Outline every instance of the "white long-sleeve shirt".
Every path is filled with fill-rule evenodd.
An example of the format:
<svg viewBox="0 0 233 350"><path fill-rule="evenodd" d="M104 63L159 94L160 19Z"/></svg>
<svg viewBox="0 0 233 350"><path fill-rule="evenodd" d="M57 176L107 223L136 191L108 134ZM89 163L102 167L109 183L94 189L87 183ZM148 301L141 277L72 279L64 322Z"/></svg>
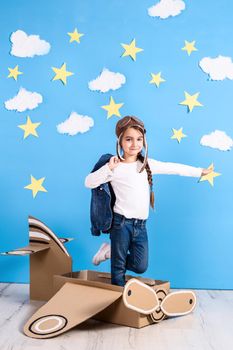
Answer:
<svg viewBox="0 0 233 350"><path fill-rule="evenodd" d="M131 163L126 163L120 162L118 166L111 171L107 162L106 164L96 171L88 175L85 180L85 186L89 188L95 188L104 183L111 182L112 187L116 196L116 201L113 210L115 212L125 216L127 218L147 219L149 214L149 202L150 192L146 170L144 169L142 173L139 173L142 163L138 160ZM176 163L163 162L152 159L148 159L148 161L152 174L163 174L196 177L200 177L202 172L202 168L198 168L182 164Z"/></svg>

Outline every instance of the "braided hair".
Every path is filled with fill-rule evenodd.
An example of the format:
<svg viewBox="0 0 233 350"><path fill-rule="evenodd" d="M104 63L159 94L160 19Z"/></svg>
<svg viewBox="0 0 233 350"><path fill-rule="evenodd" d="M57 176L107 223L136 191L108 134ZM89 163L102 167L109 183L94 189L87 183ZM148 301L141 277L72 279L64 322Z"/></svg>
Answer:
<svg viewBox="0 0 233 350"><path fill-rule="evenodd" d="M154 209L154 199L153 182L152 173L149 165L148 160L146 162L145 169L147 173L148 182L150 187L150 204L153 209ZM145 158L144 157L140 152L137 157L137 159L141 161L143 163Z"/></svg>

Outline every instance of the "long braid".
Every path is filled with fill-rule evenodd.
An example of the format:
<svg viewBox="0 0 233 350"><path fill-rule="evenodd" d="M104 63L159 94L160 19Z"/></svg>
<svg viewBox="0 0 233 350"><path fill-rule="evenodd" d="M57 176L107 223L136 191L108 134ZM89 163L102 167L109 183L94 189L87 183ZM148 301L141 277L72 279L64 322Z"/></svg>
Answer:
<svg viewBox="0 0 233 350"><path fill-rule="evenodd" d="M145 166L145 170L147 171L147 175L148 181L150 188L150 204L153 209L154 209L154 197L153 186L153 182L152 173L147 159ZM145 159L145 157L140 153L139 153L137 158L143 163Z"/></svg>

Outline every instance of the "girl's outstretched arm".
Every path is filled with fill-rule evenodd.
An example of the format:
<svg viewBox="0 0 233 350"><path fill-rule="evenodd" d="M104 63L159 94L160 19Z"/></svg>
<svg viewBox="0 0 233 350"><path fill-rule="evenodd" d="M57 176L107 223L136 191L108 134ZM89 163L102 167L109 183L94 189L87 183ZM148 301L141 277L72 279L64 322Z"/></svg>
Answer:
<svg viewBox="0 0 233 350"><path fill-rule="evenodd" d="M148 159L149 165L152 172L152 174L159 174L176 175L185 176L196 177L200 177L205 169L199 167L195 167L178 163L167 162L163 162L152 159Z"/></svg>

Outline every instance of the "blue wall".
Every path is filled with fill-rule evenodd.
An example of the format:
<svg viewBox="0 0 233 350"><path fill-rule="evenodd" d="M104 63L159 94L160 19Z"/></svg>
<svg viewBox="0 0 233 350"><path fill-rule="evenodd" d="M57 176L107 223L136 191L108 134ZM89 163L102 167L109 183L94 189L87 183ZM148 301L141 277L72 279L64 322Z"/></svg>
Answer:
<svg viewBox="0 0 233 350"><path fill-rule="evenodd" d="M115 152L115 139L114 130L118 117L107 119L105 111L100 107L108 104L111 95L118 102L125 102L120 111L122 115L136 115L144 120L147 129L150 157L164 161L178 162L195 166L208 167L214 161L216 171L223 174L216 179L212 188L208 182L197 183L197 178L161 175L154 178L156 201L156 211L149 214L148 229L150 248L149 268L145 276L171 280L172 287L211 288L233 289L233 260L232 256L233 234L232 214L233 210L233 162L232 151L224 152L200 145L200 137L217 129L223 130L229 135L233 136L232 107L233 82L229 80L218 82L209 80L198 66L198 62L205 56L215 57L219 55L233 57L232 37L233 33L232 15L233 5L230 1L186 1L186 8L179 16L162 20L148 16L147 9L155 3L151 0L137 1L114 0L88 1L82 0L33 2L23 0L1 3L0 20L1 33L0 38L0 100L0 126L1 195L0 199L1 217L0 225L1 239L0 252L27 245L28 239L27 215L31 214L43 221L60 236L75 237L75 241L69 243L68 249L73 257L74 269L96 269L109 272L109 261L96 268L92 266L91 259L101 243L109 237L92 237L90 233L89 211L90 191L84 187L84 179L100 155L107 152ZM10 55L10 34L18 29L24 30L27 34L37 34L52 45L49 54L32 58L18 58ZM0 281L28 282L28 258L0 256ZM126 84L120 89L102 94L88 90L88 82L97 77L104 67L126 75ZM16 95L21 86L30 91L40 92L44 99L37 109L20 113L6 110L3 103ZM56 125L66 120L72 111L92 117L96 125L88 132L71 137L57 133ZM178 104L184 100L184 90L193 93L200 92L199 101L205 106L196 108L188 115L186 107ZM17 126L25 123L27 114L34 122L41 121L41 126L37 129L39 137L30 136L24 140L22 131ZM144 49L134 62L128 57L121 57L123 50L121 43L129 43L135 37L137 46ZM76 74L68 78L66 87L60 81L52 82L54 74L51 67L60 67L65 61L68 69ZM40 193L33 199L31 191L23 188L30 183L30 174L37 178L45 177L44 186L48 192ZM67 32L72 32L76 26L84 35L80 44L70 43ZM171 128L181 128L188 137L179 144L170 138L172 134ZM8 67L14 67L17 63L24 74L18 77L18 81L7 79ZM157 88L149 82L151 73L161 72L166 81ZM188 56L182 49L185 40L196 40L197 51Z"/></svg>

